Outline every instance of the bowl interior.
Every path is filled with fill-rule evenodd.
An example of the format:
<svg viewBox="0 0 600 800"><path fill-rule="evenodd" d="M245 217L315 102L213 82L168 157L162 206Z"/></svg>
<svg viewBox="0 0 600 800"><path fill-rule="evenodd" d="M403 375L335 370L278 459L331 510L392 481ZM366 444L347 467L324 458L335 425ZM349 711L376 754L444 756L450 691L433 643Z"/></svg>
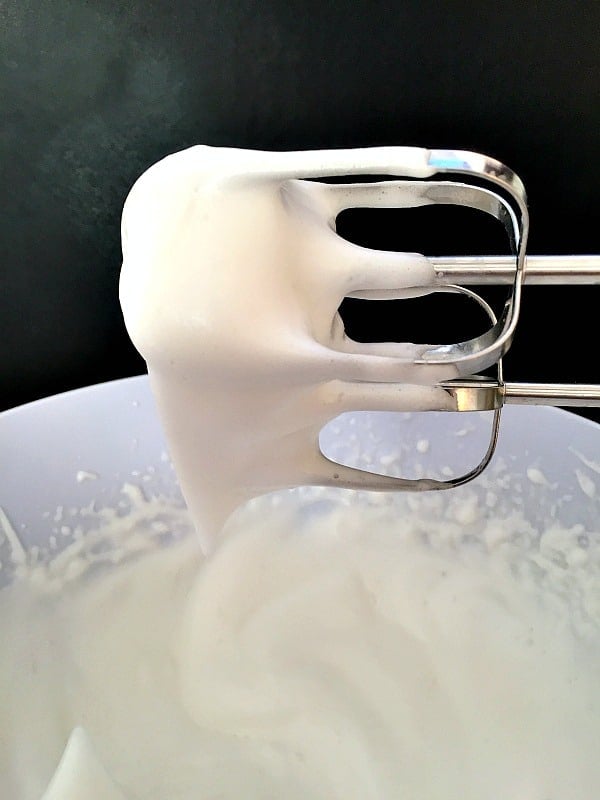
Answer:
<svg viewBox="0 0 600 800"><path fill-rule="evenodd" d="M25 548L42 544L56 531L57 521L67 509L116 504L124 484L138 485L147 496L157 494L178 498L178 489L146 375L84 388L20 407L0 414L0 504L13 531L18 535ZM551 519L565 525L579 524L594 530L598 516L597 482L600 478L600 426L562 410L530 407L508 407L504 410L497 452L489 469L471 484L449 492L426 494L452 494L454 503L475 493L488 500L486 514L492 515L518 507L533 524L544 524ZM372 469L382 468L408 476L454 472L476 463L486 447L490 423L490 414L399 414L363 412L341 416L322 431L322 445L327 453L342 461ZM0 561L8 545L6 541L0 545Z"/></svg>

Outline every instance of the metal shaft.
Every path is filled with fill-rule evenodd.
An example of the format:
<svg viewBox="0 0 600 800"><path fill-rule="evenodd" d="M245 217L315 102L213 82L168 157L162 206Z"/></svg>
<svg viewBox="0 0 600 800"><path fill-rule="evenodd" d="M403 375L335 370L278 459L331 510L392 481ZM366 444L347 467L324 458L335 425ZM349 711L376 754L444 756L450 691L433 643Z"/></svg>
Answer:
<svg viewBox="0 0 600 800"><path fill-rule="evenodd" d="M600 283L600 255L539 256L529 255L526 259L524 282L530 285L556 285L575 284L586 285ZM461 285L507 284L514 282L515 262L513 257L486 256L460 257L429 257L435 268L440 283L453 283Z"/></svg>
<svg viewBox="0 0 600 800"><path fill-rule="evenodd" d="M501 408L503 404L540 405L566 407L600 407L600 385L584 384L500 383L496 380L490 378L474 377L465 379L448 381L441 384L451 401L451 406L441 405L439 410L468 411L481 411Z"/></svg>
<svg viewBox="0 0 600 800"><path fill-rule="evenodd" d="M588 384L549 384L527 383L506 383L504 387L504 403L573 407L600 407L600 385Z"/></svg>

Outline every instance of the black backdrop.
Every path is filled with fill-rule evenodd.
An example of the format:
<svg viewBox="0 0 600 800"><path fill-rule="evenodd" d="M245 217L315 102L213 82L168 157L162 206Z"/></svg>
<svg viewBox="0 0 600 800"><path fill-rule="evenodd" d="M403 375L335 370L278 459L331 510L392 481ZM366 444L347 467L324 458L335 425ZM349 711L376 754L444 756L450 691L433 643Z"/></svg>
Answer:
<svg viewBox="0 0 600 800"><path fill-rule="evenodd" d="M600 252L596 195L600 180L598 145L600 122L600 2L523 2L447 2L352 0L346 2L219 0L2 0L0 35L2 78L0 261L0 406L4 408L74 387L141 372L144 365L128 341L118 308L117 287L120 264L119 222L121 206L130 185L145 168L165 154L196 143L277 149L403 144L480 150L503 160L521 174L529 191L532 229L530 253ZM527 380L600 381L596 329L599 288L532 288L526 289L518 337L505 366L509 378ZM343 234L372 245L438 251L438 218L412 219L402 227L398 212L377 215L355 212L342 221ZM345 311L349 329L362 338L404 338L407 332L394 327L401 314L387 307L373 318L350 306ZM497 242L490 233L470 235L471 221L467 219L460 242L449 242L450 249L490 250Z"/></svg>

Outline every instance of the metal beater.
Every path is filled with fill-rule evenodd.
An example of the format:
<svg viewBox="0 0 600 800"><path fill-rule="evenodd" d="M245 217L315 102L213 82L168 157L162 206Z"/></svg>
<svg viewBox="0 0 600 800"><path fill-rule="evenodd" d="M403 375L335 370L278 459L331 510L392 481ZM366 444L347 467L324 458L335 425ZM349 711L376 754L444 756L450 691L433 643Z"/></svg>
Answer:
<svg viewBox="0 0 600 800"><path fill-rule="evenodd" d="M315 485L379 491L421 491L453 488L481 474L495 451L502 405L515 402L560 405L600 405L600 386L516 384L503 381L502 358L510 347L518 323L523 283L597 282L600 278L600 257L526 257L529 222L525 190L521 179L501 162L477 153L409 147L385 147L322 151L270 152L196 146L167 157L141 176L127 198L123 215L123 265L120 288L123 313L132 340L146 361L182 488L194 517L217 530L231 510L251 497L282 488ZM321 451L318 434L330 420L349 410L492 411L491 435L486 455L474 469L461 477L404 479L336 463ZM337 234L336 218L348 208L412 208L430 205L471 207L499 219L507 234L513 258L427 258L419 253L386 252L356 246ZM345 297L374 299L419 297L435 292L459 293L477 303L489 318L488 330L477 337L453 344L357 343L347 336L338 310ZM499 316L469 285L509 283L509 296ZM346 183L350 176L363 176L367 182ZM494 378L479 376L493 368Z"/></svg>
<svg viewBox="0 0 600 800"><path fill-rule="evenodd" d="M463 377L439 383L446 393L448 402L438 410L459 412L494 411L488 448L481 462L465 475L444 480L426 478L411 480L398 478L397 489L423 490L446 489L465 484L483 472L494 454L498 438L501 410L504 404L543 405L569 407L600 407L600 385L582 384L511 383L503 380L502 358L511 345L519 316L522 286L525 282L536 285L577 284L594 284L600 282L600 256L526 256L529 221L525 189L519 177L501 162L480 154L464 151L431 150L428 163L440 173L465 177L474 184L434 180L420 184L422 195L429 203L470 206L490 214L504 224L515 257L429 257L436 270L436 280L440 290L464 294L475 300L486 312L492 324L486 334L465 342L428 348L422 355L422 364L452 363ZM476 292L464 287L509 283L512 288L499 320L489 306ZM495 379L474 374L483 366L489 366L490 355L496 358L497 370ZM369 298L369 291L352 295ZM489 183L494 189L481 188L481 183ZM413 192L418 183L407 182Z"/></svg>

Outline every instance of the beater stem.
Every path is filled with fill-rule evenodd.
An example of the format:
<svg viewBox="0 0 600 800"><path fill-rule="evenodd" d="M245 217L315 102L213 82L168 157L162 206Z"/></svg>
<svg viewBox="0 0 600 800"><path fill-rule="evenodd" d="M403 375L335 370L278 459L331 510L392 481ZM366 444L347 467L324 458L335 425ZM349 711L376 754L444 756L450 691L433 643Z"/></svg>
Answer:
<svg viewBox="0 0 600 800"><path fill-rule="evenodd" d="M504 389L504 402L513 404L576 407L600 407L600 385L588 384L554 384L532 383L506 383Z"/></svg>
<svg viewBox="0 0 600 800"><path fill-rule="evenodd" d="M452 401L452 411L477 411L498 409L504 404L537 405L568 407L600 407L600 385L590 384L500 383L494 379L478 377L449 381L441 384Z"/></svg>
<svg viewBox="0 0 600 800"><path fill-rule="evenodd" d="M528 255L525 260L524 283L532 285L558 285L571 284L586 285L600 283L600 255L546 255L542 256ZM462 285L508 284L514 282L515 264L515 257L485 256L430 257L429 259L435 267L440 283L452 283Z"/></svg>

